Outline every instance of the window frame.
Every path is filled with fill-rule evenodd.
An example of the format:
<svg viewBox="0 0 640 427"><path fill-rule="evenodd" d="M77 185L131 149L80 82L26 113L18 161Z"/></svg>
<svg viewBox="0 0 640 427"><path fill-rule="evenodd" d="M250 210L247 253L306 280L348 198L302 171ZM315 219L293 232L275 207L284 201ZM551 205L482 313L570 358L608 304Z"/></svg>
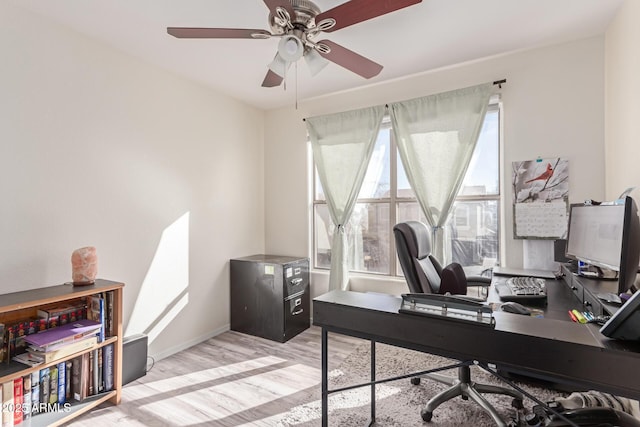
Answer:
<svg viewBox="0 0 640 427"><path fill-rule="evenodd" d="M402 276L402 272L397 261L395 242L392 230L393 224L397 223L399 205L403 203L418 203L416 197L398 196L397 179L399 156L394 133L389 131L389 171L390 175L389 180L390 189L388 198L358 198L356 204L383 204L388 205L390 229L388 247L390 256L388 273L380 272L356 270L349 270L350 273L397 278ZM498 116L497 130L498 134L498 181L496 194L470 195L457 195L454 202L476 202L495 201L497 205L497 236L498 246L497 261L499 265L503 250L502 237L503 198L502 185L503 111L502 103L500 97L492 97L486 113L497 112ZM316 262L318 257L316 211L318 205L326 205L326 198L317 200L317 171L312 160L311 199L311 248L312 268L316 270L329 271L330 267L318 266ZM385 114L379 131L392 128L391 121L389 115Z"/></svg>

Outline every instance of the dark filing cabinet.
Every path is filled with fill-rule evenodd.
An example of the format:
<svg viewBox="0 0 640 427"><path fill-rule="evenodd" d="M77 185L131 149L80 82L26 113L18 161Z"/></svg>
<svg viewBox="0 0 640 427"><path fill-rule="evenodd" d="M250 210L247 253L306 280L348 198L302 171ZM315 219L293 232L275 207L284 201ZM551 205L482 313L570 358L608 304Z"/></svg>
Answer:
<svg viewBox="0 0 640 427"><path fill-rule="evenodd" d="M265 338L280 342L285 342L310 326L309 260L305 258L269 255L254 255L230 260L231 330Z"/></svg>

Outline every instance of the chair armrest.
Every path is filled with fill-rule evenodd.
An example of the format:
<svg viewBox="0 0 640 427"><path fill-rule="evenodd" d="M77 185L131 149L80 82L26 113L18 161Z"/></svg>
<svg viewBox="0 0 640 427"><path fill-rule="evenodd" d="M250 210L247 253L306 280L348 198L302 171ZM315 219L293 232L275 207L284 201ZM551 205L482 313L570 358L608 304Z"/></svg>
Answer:
<svg viewBox="0 0 640 427"><path fill-rule="evenodd" d="M467 286L471 286L486 287L490 286L491 282L492 279L490 277L482 276L467 276Z"/></svg>
<svg viewBox="0 0 640 427"><path fill-rule="evenodd" d="M489 291L489 287L491 283L491 278L484 276L467 276L467 287L476 289L472 292L479 294L477 298L483 301L486 301Z"/></svg>

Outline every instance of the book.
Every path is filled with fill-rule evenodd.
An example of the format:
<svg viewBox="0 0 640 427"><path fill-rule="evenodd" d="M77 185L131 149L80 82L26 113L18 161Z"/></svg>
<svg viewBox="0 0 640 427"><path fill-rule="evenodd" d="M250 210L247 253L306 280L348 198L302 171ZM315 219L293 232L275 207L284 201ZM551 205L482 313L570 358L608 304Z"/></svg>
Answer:
<svg viewBox="0 0 640 427"><path fill-rule="evenodd" d="M41 404L48 405L50 396L50 368L44 368L40 370L39 382L40 388L40 394L39 403Z"/></svg>
<svg viewBox="0 0 640 427"><path fill-rule="evenodd" d="M55 350L47 351L43 351L28 349L28 353L32 359L46 363L65 358L73 354L90 348L97 344L97 338L95 335L86 337L85 338L65 345Z"/></svg>
<svg viewBox="0 0 640 427"><path fill-rule="evenodd" d="M23 420L28 420L31 415L32 403L31 396L31 374L23 376Z"/></svg>
<svg viewBox="0 0 640 427"><path fill-rule="evenodd" d="M6 358L5 336L5 327L4 323L0 323L0 363L6 361L5 356Z"/></svg>
<svg viewBox="0 0 640 427"><path fill-rule="evenodd" d="M40 396L40 375L39 370L31 373L31 394L32 410L32 414L35 414L39 412Z"/></svg>
<svg viewBox="0 0 640 427"><path fill-rule="evenodd" d="M57 345L78 341L90 335L93 335L100 331L102 324L93 320L85 319L78 321L23 337L31 346L37 350L53 350L58 349Z"/></svg>
<svg viewBox="0 0 640 427"><path fill-rule="evenodd" d="M22 424L23 418L23 377L18 377L13 380L13 385L14 389L13 393L14 397L14 404L13 421L14 425Z"/></svg>
<svg viewBox="0 0 640 427"><path fill-rule="evenodd" d="M88 302L87 315L88 319L94 320L100 323L101 327L98 334L98 342L103 342L105 338L105 329L104 325L105 321L105 300L100 296L95 295L88 297Z"/></svg>
<svg viewBox="0 0 640 427"><path fill-rule="evenodd" d="M114 336L113 313L114 309L114 292L109 290L106 294L106 309L105 313L106 331L106 337L110 337Z"/></svg>
<svg viewBox="0 0 640 427"><path fill-rule="evenodd" d="M107 392L113 390L114 382L114 377L113 379L114 371L113 367L114 359L114 347L112 343L103 347L103 367L104 387L104 391Z"/></svg>
<svg viewBox="0 0 640 427"><path fill-rule="evenodd" d="M96 349L96 354L95 356L96 360L94 368L97 373L98 374L94 374L94 379L96 380L97 388L96 393L100 393L104 391L103 365L103 347L99 347L101 348Z"/></svg>
<svg viewBox="0 0 640 427"><path fill-rule="evenodd" d="M65 401L69 401L73 399L72 392L72 365L73 361L68 359L65 363L66 367L65 378L66 382L65 383Z"/></svg>
<svg viewBox="0 0 640 427"><path fill-rule="evenodd" d="M57 403L61 405L65 403L66 399L66 364L64 361L57 364L58 376L58 386L57 399Z"/></svg>
<svg viewBox="0 0 640 427"><path fill-rule="evenodd" d="M69 303L58 303L38 309L37 314L40 319L44 320L47 329L63 325L69 322L80 320L77 314L80 310L80 312L84 309L85 305L84 303L80 301Z"/></svg>
<svg viewBox="0 0 640 427"><path fill-rule="evenodd" d="M47 403L52 404L56 404L58 400L58 367L56 365L49 367L49 383L50 381L49 390L49 399Z"/></svg>
<svg viewBox="0 0 640 427"><path fill-rule="evenodd" d="M8 410L2 410L2 427L9 427L13 426L13 412L11 409L14 404L14 395L13 397L14 390L13 381L8 381L2 384L2 408L8 408Z"/></svg>
<svg viewBox="0 0 640 427"><path fill-rule="evenodd" d="M87 353L89 357L88 364L88 396L91 396L95 394L95 390L94 388L95 384L94 379L94 351L91 351Z"/></svg>
<svg viewBox="0 0 640 427"><path fill-rule="evenodd" d="M77 357L72 360L72 385L71 387L73 395L73 400L81 402L88 396L88 383L89 373L88 369L89 359L89 353L83 353L82 355Z"/></svg>
<svg viewBox="0 0 640 427"><path fill-rule="evenodd" d="M27 352L20 354L13 357L12 360L16 361L23 364L30 366L37 366L44 363L44 360L34 357L30 354L30 353Z"/></svg>

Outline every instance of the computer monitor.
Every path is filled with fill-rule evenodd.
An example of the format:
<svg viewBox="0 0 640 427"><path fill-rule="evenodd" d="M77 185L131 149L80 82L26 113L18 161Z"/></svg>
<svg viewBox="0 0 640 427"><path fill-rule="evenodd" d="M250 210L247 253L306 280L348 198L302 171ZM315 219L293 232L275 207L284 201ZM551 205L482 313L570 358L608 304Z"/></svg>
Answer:
<svg viewBox="0 0 640 427"><path fill-rule="evenodd" d="M640 254L640 219L638 218L637 207L633 199L629 196L611 203L597 205L577 204L571 205L566 249L567 257L593 265L600 271L607 269L617 273L619 294L625 292L633 286L638 269Z"/></svg>
<svg viewBox="0 0 640 427"><path fill-rule="evenodd" d="M599 330L604 335L611 338L623 340L640 340L640 292L636 292Z"/></svg>

